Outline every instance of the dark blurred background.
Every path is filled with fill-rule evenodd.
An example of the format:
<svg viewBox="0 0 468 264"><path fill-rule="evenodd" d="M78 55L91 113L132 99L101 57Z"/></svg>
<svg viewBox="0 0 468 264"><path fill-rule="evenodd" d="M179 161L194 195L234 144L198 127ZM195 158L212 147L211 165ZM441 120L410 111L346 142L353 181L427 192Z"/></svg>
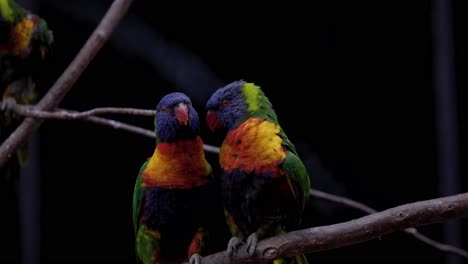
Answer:
<svg viewBox="0 0 468 264"><path fill-rule="evenodd" d="M258 4L235 2L214 4L135 0L127 16L60 105L66 109L81 110L107 106L152 109L162 96L173 91L182 91L190 96L201 117L205 117L204 103L215 89L231 81L243 79L260 85L273 104L283 128L296 145L308 168L313 188L348 197L380 210L403 204L467 191L466 168L466 112L468 60L467 23L468 1L324 1L320 3L279 3ZM149 138L84 122L48 120L43 124L33 140L33 161L19 191L20 201L12 193L0 217L5 231L0 236L0 263L135 263L131 208L134 181L142 162L153 153L155 141ZM56 44L37 81L41 96L54 83L88 38L112 1L80 0L25 0L20 2L45 18L54 32ZM310 263L348 263L352 261L371 263L467 263L434 249L403 233L394 233L372 241L340 249L310 254ZM304 216L303 228L331 224L361 217L363 213L346 207L313 198ZM418 228L422 233L436 240L468 249L468 227L466 219L449 226L439 224ZM153 130L153 118L114 115L106 116ZM202 134L207 144L219 145L221 141L202 124ZM216 166L217 155L207 153L210 162Z"/></svg>

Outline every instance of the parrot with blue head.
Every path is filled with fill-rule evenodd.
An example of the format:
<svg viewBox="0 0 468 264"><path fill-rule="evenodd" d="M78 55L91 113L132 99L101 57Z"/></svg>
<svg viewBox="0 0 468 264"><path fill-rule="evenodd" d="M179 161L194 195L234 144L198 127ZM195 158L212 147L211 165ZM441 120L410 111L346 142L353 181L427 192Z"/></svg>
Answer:
<svg viewBox="0 0 468 264"><path fill-rule="evenodd" d="M156 136L156 147L154 153L141 167L134 187L133 206L133 218L137 259L139 263L182 263L186 261L193 263L200 263L202 255L210 253L210 242L213 236L210 228L216 224L214 215L218 210L222 215L222 209L216 207L217 186L213 182L213 169L205 158L202 139L199 134L200 119L188 96L179 92L175 92L165 95L156 106L155 126Z"/></svg>
<svg viewBox="0 0 468 264"><path fill-rule="evenodd" d="M300 224L303 211L309 196L310 182L309 175L294 146L281 127L271 103L259 86L240 79L216 90L211 96L206 104L207 113L206 118L207 125L214 132L222 131L225 136L220 149L219 162L221 169L221 187L226 221L230 229L232 237L229 241L227 250L230 254L234 253L241 244L246 243L248 254L254 254L259 240L297 229ZM307 258L303 255L275 260L274 263L307 263Z"/></svg>

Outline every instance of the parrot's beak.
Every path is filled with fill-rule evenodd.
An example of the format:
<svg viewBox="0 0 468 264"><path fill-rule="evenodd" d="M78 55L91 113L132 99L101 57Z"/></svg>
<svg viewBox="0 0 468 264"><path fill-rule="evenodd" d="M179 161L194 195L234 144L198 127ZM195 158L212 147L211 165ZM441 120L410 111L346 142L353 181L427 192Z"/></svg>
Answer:
<svg viewBox="0 0 468 264"><path fill-rule="evenodd" d="M206 121L208 126L212 132L213 132L217 129L222 127L222 125L218 118L217 117L216 113L213 111L208 110L206 117Z"/></svg>
<svg viewBox="0 0 468 264"><path fill-rule="evenodd" d="M186 104L182 103L181 103L174 107L174 115L178 121L180 125L187 125L189 117L188 116L188 108Z"/></svg>

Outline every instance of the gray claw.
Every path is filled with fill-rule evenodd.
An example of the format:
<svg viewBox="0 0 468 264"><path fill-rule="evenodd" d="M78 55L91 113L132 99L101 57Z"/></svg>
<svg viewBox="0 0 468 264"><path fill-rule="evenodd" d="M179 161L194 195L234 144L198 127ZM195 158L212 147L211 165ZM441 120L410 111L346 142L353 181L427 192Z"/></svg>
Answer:
<svg viewBox="0 0 468 264"><path fill-rule="evenodd" d="M197 253L196 253L192 255L189 261L190 264L201 264L201 256Z"/></svg>
<svg viewBox="0 0 468 264"><path fill-rule="evenodd" d="M254 254L258 243L258 237L256 233L252 233L247 239L247 251L251 257Z"/></svg>
<svg viewBox="0 0 468 264"><path fill-rule="evenodd" d="M242 244L242 241L237 237L233 237L229 240L228 244L227 251L229 255L232 255L232 253L236 252L238 247Z"/></svg>
<svg viewBox="0 0 468 264"><path fill-rule="evenodd" d="M12 98L7 98L1 102L1 111L10 112L12 108L16 105L16 100Z"/></svg>

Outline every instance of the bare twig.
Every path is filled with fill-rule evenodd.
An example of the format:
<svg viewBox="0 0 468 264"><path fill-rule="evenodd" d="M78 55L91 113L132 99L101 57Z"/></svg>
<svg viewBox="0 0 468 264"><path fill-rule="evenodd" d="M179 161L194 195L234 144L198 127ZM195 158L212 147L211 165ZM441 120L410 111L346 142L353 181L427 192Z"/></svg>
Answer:
<svg viewBox="0 0 468 264"><path fill-rule="evenodd" d="M100 107L102 108L97 108L82 112L71 113L71 117L76 118L92 116L102 114L125 114L132 115L149 116L153 116L157 113L156 112L155 110L150 110L131 108L106 107ZM66 113L68 112L63 112Z"/></svg>
<svg viewBox="0 0 468 264"><path fill-rule="evenodd" d="M114 129L119 130L123 130L155 139L155 135L154 131L146 129L136 126L113 120L100 117L93 116L89 116L82 119L82 120L90 122L101 125L106 126L112 127Z"/></svg>
<svg viewBox="0 0 468 264"><path fill-rule="evenodd" d="M202 263L207 264L215 263L219 264L242 263L266 263L282 257L289 257L297 255L340 248L375 239L396 231L415 226L420 226L443 222L449 219L468 217L468 193L463 193L458 195L406 204L362 217L351 221L336 224L305 229L291 232L259 241L255 254L251 256L246 253L246 244L242 245L238 250L236 255L229 257L226 251L216 253L202 258Z"/></svg>
<svg viewBox="0 0 468 264"><path fill-rule="evenodd" d="M68 92L98 52L106 42L111 34L115 29L120 21L126 13L133 0L115 0L111 5L109 9L95 30L75 58L42 99L38 104L38 109L43 110L50 110L56 108L64 97ZM9 159L17 150L31 135L35 130L39 128L43 121L42 119L26 118L8 138L4 141L0 147L0 167L3 167Z"/></svg>
<svg viewBox="0 0 468 264"><path fill-rule="evenodd" d="M370 214L378 212L376 210L356 201L352 200L348 198L323 192L318 190L312 189L309 191L309 195L319 198L335 202L336 203L346 205L346 206L361 210Z"/></svg>
<svg viewBox="0 0 468 264"><path fill-rule="evenodd" d="M90 116L83 119L83 120L95 123L100 125L109 126L115 129L119 130L123 130L134 133L138 134L151 138L155 139L156 137L154 131L142 128L137 126L131 125L121 122L109 119L98 117L92 116ZM210 153L217 154L219 153L219 147L211 146L213 145L204 144L203 146L205 151Z"/></svg>
<svg viewBox="0 0 468 264"><path fill-rule="evenodd" d="M462 249L446 244L441 243L434 240L418 232L416 228L413 227L404 229L404 232L411 235L417 239L441 251L461 256L468 259L468 252ZM324 192L319 190L311 189L309 193L312 196L348 206L365 212L371 214L378 212L378 211L368 206L348 198L335 195Z"/></svg>
<svg viewBox="0 0 468 264"><path fill-rule="evenodd" d="M215 154L219 154L220 150L220 148L215 146L204 144L204 150L208 152L210 152Z"/></svg>
<svg viewBox="0 0 468 264"><path fill-rule="evenodd" d="M13 103L9 103L6 107L7 107L9 111L12 111L16 114L23 116L39 118L44 119L65 119L69 120L80 119L101 114L123 114L145 116L154 116L157 111L151 110L131 108L107 107L95 108L87 111L81 112L67 110L61 109L56 109L52 111L45 111L39 110L36 106L28 105L22 105ZM2 105L0 102L0 109Z"/></svg>
<svg viewBox="0 0 468 264"><path fill-rule="evenodd" d="M107 114L112 113L151 116L155 116L155 111L142 109L128 108L118 108L114 107L98 108L93 109L83 112L79 112L62 109L57 109L53 111L42 111L33 106L27 105L13 104L8 104L8 109L18 115L29 117L45 119L74 120L81 120L91 122L97 124L114 128L114 129L126 131L145 136L154 139L155 135L154 131L114 120L93 116L97 114ZM219 147L204 144L204 151L217 154L219 153ZM0 109L2 104L0 103Z"/></svg>

